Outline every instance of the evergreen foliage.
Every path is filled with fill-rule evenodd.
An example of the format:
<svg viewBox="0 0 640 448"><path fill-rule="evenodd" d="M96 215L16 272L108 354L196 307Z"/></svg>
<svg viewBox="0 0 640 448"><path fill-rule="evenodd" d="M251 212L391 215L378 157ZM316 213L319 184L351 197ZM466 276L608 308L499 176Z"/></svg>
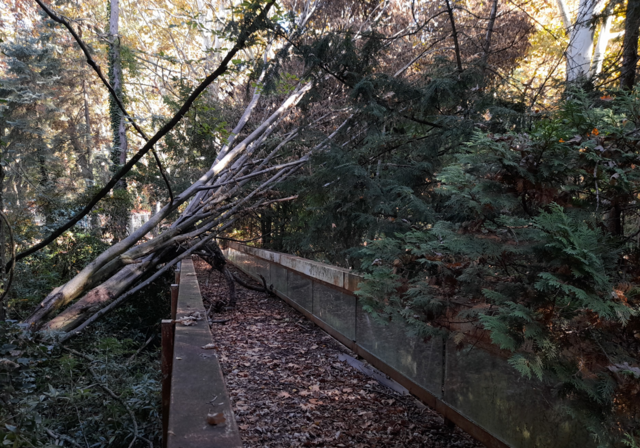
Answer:
<svg viewBox="0 0 640 448"><path fill-rule="evenodd" d="M402 319L414 325L417 333L428 338L436 327L453 331L456 341L495 347L509 356L509 363L523 375L546 380L560 393L599 422L590 428L603 446L622 438L624 432L636 432L638 422L621 416L637 413L638 376L619 367L636 363L640 340L640 298L638 262L638 196L640 189L637 148L639 120L637 108L639 91L595 99L575 91L555 115L535 123L528 132L489 133L477 130L465 148L454 155L438 173L431 194L443 198L433 209L433 220L421 222L421 229L376 235L361 252L368 279L359 295L380 318Z"/></svg>

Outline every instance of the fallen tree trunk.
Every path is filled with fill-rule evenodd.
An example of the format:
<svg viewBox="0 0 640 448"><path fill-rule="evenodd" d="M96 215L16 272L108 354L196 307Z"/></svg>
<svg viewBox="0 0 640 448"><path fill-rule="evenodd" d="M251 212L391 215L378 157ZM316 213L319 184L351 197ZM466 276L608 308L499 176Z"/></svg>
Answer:
<svg viewBox="0 0 640 448"><path fill-rule="evenodd" d="M246 196L233 201L233 197L252 179L237 180L208 191L200 202L191 208L191 215L182 215L169 229L153 239L141 245L134 245L161 223L168 215L190 199L208 184L216 186L216 181L222 177L229 181L263 168L264 163L252 164L252 157L272 132L276 124L299 102L310 87L308 83L298 87L288 96L274 113L254 131L215 162L209 171L196 182L175 198L173 203L166 206L153 216L142 226L130 235L106 250L67 283L53 291L43 300L38 308L24 321L34 328L39 328L48 315L73 301L94 285L96 277L105 278L116 273L127 264L157 251L162 248L180 243L211 230L217 225L232 217L245 204L272 183L283 179L287 173L287 168L276 172L264 183L253 190ZM114 293L105 297L118 294Z"/></svg>
<svg viewBox="0 0 640 448"><path fill-rule="evenodd" d="M232 225L238 217L272 203L297 197L269 200L265 197L278 184L297 171L309 158L310 152L324 148L345 124L340 125L331 135L309 150L291 152L288 148L301 134L303 124L295 120L287 120L288 116L311 88L312 82L304 81L305 76L300 76L301 80L265 118L244 136L240 136L261 98L263 88L257 84L253 95L227 142L220 150L211 167L195 182L183 191L139 228L103 252L66 283L54 289L25 321L33 328L68 332L60 341L67 340L131 297L138 291L165 273L180 260L192 253L197 253L224 275L231 291L235 291L235 278L225 265L224 256L213 239ZM185 208L171 227L145 242L139 242L156 228L171 214L181 208ZM311 124L336 117L341 113L328 112ZM67 307L56 316L47 322L50 314ZM233 293L228 306L235 306L236 299ZM259 80L263 80L268 72L267 64ZM305 24L309 17L302 17L301 22ZM286 157L284 164L277 159Z"/></svg>

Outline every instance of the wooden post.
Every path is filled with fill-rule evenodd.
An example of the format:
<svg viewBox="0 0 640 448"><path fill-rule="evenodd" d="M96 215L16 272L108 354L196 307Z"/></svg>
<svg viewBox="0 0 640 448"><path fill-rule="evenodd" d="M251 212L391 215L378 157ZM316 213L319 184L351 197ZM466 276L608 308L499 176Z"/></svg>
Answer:
<svg viewBox="0 0 640 448"><path fill-rule="evenodd" d="M171 287L171 319L176 320L177 304L179 289L179 285L177 284L172 284Z"/></svg>
<svg viewBox="0 0 640 448"><path fill-rule="evenodd" d="M171 395L171 377L173 361L174 343L174 325L172 320L167 320L163 319L161 323L161 337L162 335L161 356L162 384L162 411L163 433L163 447L166 448L167 444L169 416L169 407Z"/></svg>
<svg viewBox="0 0 640 448"><path fill-rule="evenodd" d="M180 274L181 272L179 264L176 268L175 273L175 284L179 284L180 282Z"/></svg>

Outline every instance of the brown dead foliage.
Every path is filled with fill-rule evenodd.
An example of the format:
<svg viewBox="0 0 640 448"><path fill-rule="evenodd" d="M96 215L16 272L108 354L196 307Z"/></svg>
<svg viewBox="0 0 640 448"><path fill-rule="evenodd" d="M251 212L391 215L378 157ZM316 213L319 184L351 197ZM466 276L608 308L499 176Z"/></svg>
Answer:
<svg viewBox="0 0 640 448"><path fill-rule="evenodd" d="M305 447L482 447L479 443L457 428L452 431L445 426L441 416L412 397L400 395L357 371L336 357L340 353L355 355L278 298L238 287L238 308L208 317L218 320L232 318L226 325L213 324L212 330L217 352L232 400L234 411L245 447ZM227 287L223 277L200 260L195 260L198 278L207 309L215 301L224 300ZM232 267L234 273L248 279Z"/></svg>

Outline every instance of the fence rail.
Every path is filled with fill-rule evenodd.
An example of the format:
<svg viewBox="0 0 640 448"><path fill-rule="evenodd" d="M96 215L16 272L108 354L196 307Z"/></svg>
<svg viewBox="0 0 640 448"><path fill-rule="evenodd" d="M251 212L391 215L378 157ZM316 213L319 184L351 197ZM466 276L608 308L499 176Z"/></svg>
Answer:
<svg viewBox="0 0 640 448"><path fill-rule="evenodd" d="M162 321L162 358L163 444L164 448L233 448L242 447L241 441L219 363L213 350L202 348L213 342L196 275L195 269L191 258L186 258L182 261L180 271L176 271L176 282L180 285L172 285L171 291L172 303L172 319ZM191 325L184 325L179 321L190 318L202 318Z"/></svg>
<svg viewBox="0 0 640 448"><path fill-rule="evenodd" d="M260 281L262 276L273 287L276 294L357 354L407 388L411 393L488 447L541 448L587 448L596 446L581 422L569 418L562 412L563 402L555 396L552 388L539 382L523 378L500 356L469 345L461 348L451 339L433 338L428 341L409 336L409 330L400 322L379 323L364 311L355 293L362 278L348 270L289 255L228 242L224 251L227 259L247 274Z"/></svg>

